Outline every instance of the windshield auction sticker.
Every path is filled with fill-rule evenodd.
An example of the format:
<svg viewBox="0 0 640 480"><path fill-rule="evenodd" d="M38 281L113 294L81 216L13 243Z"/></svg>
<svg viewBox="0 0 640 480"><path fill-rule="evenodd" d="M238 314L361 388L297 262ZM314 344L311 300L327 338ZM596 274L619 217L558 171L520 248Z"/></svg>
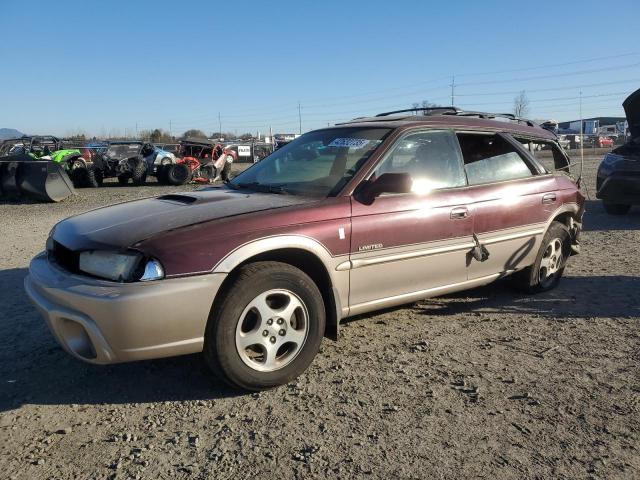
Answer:
<svg viewBox="0 0 640 480"><path fill-rule="evenodd" d="M367 145L371 141L367 139L347 138L336 138L327 146L332 147L338 147L347 148L360 149Z"/></svg>

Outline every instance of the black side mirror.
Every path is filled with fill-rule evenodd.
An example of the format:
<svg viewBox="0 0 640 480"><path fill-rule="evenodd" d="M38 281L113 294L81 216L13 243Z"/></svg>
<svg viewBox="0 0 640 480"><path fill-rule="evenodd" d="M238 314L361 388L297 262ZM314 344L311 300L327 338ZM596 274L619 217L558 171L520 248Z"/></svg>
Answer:
<svg viewBox="0 0 640 480"><path fill-rule="evenodd" d="M373 181L368 181L363 184L359 195L362 201L366 204L371 204L375 198L384 193L410 193L412 190L412 186L413 182L410 174L406 173L384 173Z"/></svg>

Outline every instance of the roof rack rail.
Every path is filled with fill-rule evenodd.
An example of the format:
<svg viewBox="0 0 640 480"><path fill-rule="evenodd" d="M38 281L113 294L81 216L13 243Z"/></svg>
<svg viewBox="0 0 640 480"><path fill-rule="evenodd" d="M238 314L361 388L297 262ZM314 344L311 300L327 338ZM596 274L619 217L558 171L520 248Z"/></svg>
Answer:
<svg viewBox="0 0 640 480"><path fill-rule="evenodd" d="M380 113L374 116L379 117L387 116L399 113L414 112L452 112L449 114L454 114L461 111L458 107L416 107L415 108L405 109L398 110Z"/></svg>
<svg viewBox="0 0 640 480"><path fill-rule="evenodd" d="M501 118L505 118L520 123L524 123L531 127L538 126L536 123L530 120L522 118L510 113L491 113L487 112L469 111L459 110L455 112L443 112L442 115L470 116L473 116L485 119Z"/></svg>
<svg viewBox="0 0 640 480"><path fill-rule="evenodd" d="M454 106L449 106L447 107L417 107L380 113L374 116L377 117L383 117L399 113L414 112L418 113L421 112L424 116L435 115L473 116L485 119L503 118L520 123L524 123L532 127L538 126L538 124L530 120L522 118L510 113L494 113L474 111L467 111Z"/></svg>

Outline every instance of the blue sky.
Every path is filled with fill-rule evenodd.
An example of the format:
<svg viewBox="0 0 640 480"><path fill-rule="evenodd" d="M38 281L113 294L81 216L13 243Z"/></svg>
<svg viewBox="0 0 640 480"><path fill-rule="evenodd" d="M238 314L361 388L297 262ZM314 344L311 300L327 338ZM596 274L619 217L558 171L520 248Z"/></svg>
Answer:
<svg viewBox="0 0 640 480"><path fill-rule="evenodd" d="M66 135L80 131L91 135L132 134L141 129L163 128L177 135L189 128L217 131L220 112L223 131L298 131L298 100L302 107L302 131L358 116L404 107L423 100L449 105L451 77L455 75L456 106L485 111L511 111L517 91L526 90L530 102L530 118L576 119L582 89L584 116L623 114L620 103L631 92L640 87L639 1L563 1L512 2L504 1L303 1L241 2L187 1L107 1L103 2L4 0L0 3L0 57L3 66L0 78L0 127L16 128L24 132Z"/></svg>

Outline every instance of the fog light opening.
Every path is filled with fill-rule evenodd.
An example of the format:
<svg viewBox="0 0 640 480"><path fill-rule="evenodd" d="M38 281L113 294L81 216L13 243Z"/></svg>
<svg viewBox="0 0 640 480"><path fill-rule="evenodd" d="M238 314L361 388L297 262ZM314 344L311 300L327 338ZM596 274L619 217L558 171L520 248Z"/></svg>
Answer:
<svg viewBox="0 0 640 480"><path fill-rule="evenodd" d="M68 348L74 353L86 359L95 359L97 356L95 348L91 340L84 327L80 323L67 319L63 319L61 327L61 333Z"/></svg>

